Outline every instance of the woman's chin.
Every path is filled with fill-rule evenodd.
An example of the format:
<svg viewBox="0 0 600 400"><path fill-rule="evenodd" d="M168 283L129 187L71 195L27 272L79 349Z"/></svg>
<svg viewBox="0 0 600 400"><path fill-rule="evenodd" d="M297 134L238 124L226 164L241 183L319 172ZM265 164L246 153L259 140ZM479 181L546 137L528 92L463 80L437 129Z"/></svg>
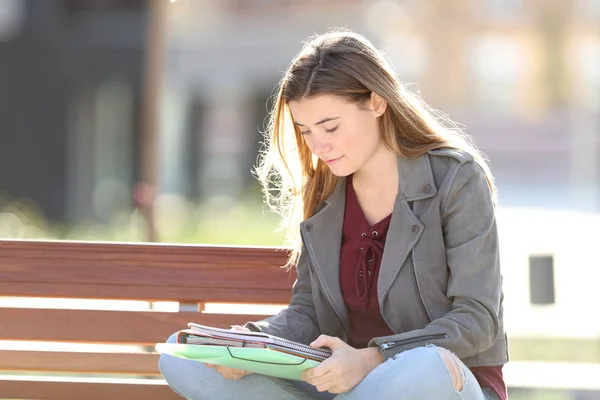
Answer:
<svg viewBox="0 0 600 400"><path fill-rule="evenodd" d="M332 174L338 177L346 177L354 173L355 171L351 169L347 168L341 168L334 166L329 166L329 168Z"/></svg>

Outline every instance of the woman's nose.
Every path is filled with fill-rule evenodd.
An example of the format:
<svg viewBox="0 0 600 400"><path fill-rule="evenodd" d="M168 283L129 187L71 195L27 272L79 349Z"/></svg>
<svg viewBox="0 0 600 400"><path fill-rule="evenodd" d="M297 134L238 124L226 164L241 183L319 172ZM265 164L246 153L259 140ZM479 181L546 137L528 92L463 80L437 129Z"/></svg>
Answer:
<svg viewBox="0 0 600 400"><path fill-rule="evenodd" d="M323 138L315 138L312 151L315 155L319 156L327 153L330 152L332 147L330 142L327 140Z"/></svg>

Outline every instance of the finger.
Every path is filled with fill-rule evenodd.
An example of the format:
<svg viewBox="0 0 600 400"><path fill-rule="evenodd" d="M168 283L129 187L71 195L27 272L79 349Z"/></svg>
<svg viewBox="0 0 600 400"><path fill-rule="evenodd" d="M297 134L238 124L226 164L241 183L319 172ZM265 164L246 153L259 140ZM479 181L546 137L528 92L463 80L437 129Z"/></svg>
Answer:
<svg viewBox="0 0 600 400"><path fill-rule="evenodd" d="M236 370L236 372L231 374L229 377L229 379L238 380L242 378L247 375L251 374L252 373L247 371Z"/></svg>
<svg viewBox="0 0 600 400"><path fill-rule="evenodd" d="M215 366L214 364L205 363L204 365L210 368L213 368L214 370Z"/></svg>
<svg viewBox="0 0 600 400"><path fill-rule="evenodd" d="M222 376L227 377L231 376L235 374L236 370L233 369L228 367L220 366L215 366L215 370L222 375Z"/></svg>
<svg viewBox="0 0 600 400"><path fill-rule="evenodd" d="M330 342L331 337L327 335L321 334L316 340L311 343L310 344L311 347L315 348L322 347L326 347L326 344Z"/></svg>
<svg viewBox="0 0 600 400"><path fill-rule="evenodd" d="M243 376L246 372L246 371L236 369L228 367L219 366L215 366L215 370L220 373L223 377L230 379L234 379L235 377L239 377Z"/></svg>
<svg viewBox="0 0 600 400"><path fill-rule="evenodd" d="M310 379L309 383L315 387L319 387L325 385L329 385L329 386L333 385L334 377L331 373L327 372L327 373L321 376L315 377Z"/></svg>
<svg viewBox="0 0 600 400"><path fill-rule="evenodd" d="M329 358L318 365L306 371L308 379L314 379L323 376L327 374L336 368L336 363L334 358Z"/></svg>
<svg viewBox="0 0 600 400"><path fill-rule="evenodd" d="M336 337L325 335L321 335L309 345L314 348L326 347L332 349L330 350L335 350L340 348L346 345L342 340Z"/></svg>
<svg viewBox="0 0 600 400"><path fill-rule="evenodd" d="M315 367L304 371L301 376L302 380L309 382L311 382L316 378L321 376L328 371L321 368L317 369L317 367Z"/></svg>
<svg viewBox="0 0 600 400"><path fill-rule="evenodd" d="M332 393L339 393L333 391L338 385L333 381L327 381L318 385L315 385L315 387L319 392L323 392L328 391Z"/></svg>
<svg viewBox="0 0 600 400"><path fill-rule="evenodd" d="M348 391L346 390L345 390L339 386L335 385L331 387L330 387L327 389L326 390L331 393L339 394L340 393L344 393Z"/></svg>
<svg viewBox="0 0 600 400"><path fill-rule="evenodd" d="M231 328L231 330L236 331L241 331L250 332L250 329L247 328L242 326L236 325L232 325Z"/></svg>
<svg viewBox="0 0 600 400"><path fill-rule="evenodd" d="M330 374L318 381L313 385L318 391L323 392L327 391L331 393L343 393L347 391L343 389L340 379L332 374Z"/></svg>

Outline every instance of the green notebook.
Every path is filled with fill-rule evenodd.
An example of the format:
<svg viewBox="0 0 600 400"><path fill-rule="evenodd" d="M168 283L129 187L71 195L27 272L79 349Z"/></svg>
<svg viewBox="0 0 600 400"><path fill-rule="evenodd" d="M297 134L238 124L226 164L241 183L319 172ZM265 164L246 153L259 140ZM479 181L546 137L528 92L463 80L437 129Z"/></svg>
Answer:
<svg viewBox="0 0 600 400"><path fill-rule="evenodd" d="M155 348L162 353L195 361L229 367L280 378L295 380L301 380L302 371L318 366L320 362L298 356L266 348L251 348L208 345L164 343L158 343Z"/></svg>

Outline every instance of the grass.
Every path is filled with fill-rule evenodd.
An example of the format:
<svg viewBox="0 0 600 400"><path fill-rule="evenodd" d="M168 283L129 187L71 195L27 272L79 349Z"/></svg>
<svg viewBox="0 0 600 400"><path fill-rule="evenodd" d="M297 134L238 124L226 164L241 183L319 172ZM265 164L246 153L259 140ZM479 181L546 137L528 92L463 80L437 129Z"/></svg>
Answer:
<svg viewBox="0 0 600 400"><path fill-rule="evenodd" d="M215 198L196 204L177 196L164 196L157 201L155 208L156 228L159 242L247 245L281 246L284 242L284 232L278 229L279 217L267 209L257 197L248 194L239 201L233 201L227 198ZM146 222L138 210L125 210L114 214L108 221L93 220L83 221L70 225L46 220L40 210L33 203L26 201L9 201L0 199L0 238L46 239L135 242L144 241L146 236Z"/></svg>
<svg viewBox="0 0 600 400"><path fill-rule="evenodd" d="M547 337L541 338L531 338L509 337L509 352L512 360L525 361L569 362L590 363L600 363L600 337L596 338L551 338Z"/></svg>

